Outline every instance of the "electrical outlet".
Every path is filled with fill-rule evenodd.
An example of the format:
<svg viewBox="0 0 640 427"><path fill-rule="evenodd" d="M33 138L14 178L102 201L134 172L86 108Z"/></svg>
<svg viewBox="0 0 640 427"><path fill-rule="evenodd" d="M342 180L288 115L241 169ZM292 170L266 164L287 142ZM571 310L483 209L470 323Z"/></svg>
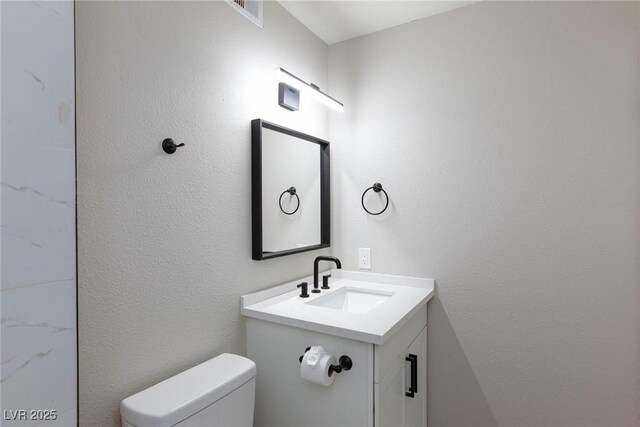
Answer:
<svg viewBox="0 0 640 427"><path fill-rule="evenodd" d="M359 268L362 269L371 269L371 249L369 248L359 248Z"/></svg>

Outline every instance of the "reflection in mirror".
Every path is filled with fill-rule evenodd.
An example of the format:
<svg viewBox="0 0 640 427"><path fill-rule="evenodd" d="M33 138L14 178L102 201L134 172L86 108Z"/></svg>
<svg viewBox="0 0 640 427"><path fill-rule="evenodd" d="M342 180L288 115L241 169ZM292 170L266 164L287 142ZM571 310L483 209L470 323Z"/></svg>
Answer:
<svg viewBox="0 0 640 427"><path fill-rule="evenodd" d="M252 122L252 175L253 259L265 259L329 246L329 150L327 142L311 136L257 119Z"/></svg>
<svg viewBox="0 0 640 427"><path fill-rule="evenodd" d="M275 252L320 244L320 146L270 129L264 128L262 134L262 178L263 252ZM295 191L288 192L294 186Z"/></svg>

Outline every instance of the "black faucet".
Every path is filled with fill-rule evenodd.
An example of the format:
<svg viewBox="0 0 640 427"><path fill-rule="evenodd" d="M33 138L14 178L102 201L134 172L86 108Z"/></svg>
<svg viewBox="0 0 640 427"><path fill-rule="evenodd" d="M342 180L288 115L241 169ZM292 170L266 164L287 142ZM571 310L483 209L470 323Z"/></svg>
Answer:
<svg viewBox="0 0 640 427"><path fill-rule="evenodd" d="M301 288L301 291L300 298L307 298L309 297L308 290L308 284L307 282L303 282L298 285L297 284L297 288Z"/></svg>
<svg viewBox="0 0 640 427"><path fill-rule="evenodd" d="M317 293L321 291L318 287L318 267L319 261L330 261L336 264L337 269L342 269L341 262L337 257L331 256L317 256L314 262L314 289L310 292Z"/></svg>

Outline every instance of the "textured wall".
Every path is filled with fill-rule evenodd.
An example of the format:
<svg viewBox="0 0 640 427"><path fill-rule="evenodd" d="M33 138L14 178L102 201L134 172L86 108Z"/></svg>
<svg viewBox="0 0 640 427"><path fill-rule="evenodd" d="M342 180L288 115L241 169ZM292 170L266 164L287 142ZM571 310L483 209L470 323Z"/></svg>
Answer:
<svg viewBox="0 0 640 427"><path fill-rule="evenodd" d="M74 86L74 40L73 1L25 2L1 2L1 7L1 146L2 263L1 272L1 392L2 426L29 426L44 423L51 426L70 426L76 423L76 320L75 183ZM55 420L40 420L28 413L25 421L10 421L12 415L3 413L14 410L48 410L56 412Z"/></svg>
<svg viewBox="0 0 640 427"><path fill-rule="evenodd" d="M326 87L328 47L274 2L265 2L264 29L260 29L224 2L78 2L77 7L78 182L80 362L80 417L82 425L110 425L119 423L119 400L222 352L244 353L244 323L239 314L239 295L309 274L318 251L260 262L251 260L250 174L250 120L260 117L325 139L328 133L325 107L302 99L302 110L293 114L277 106L276 67L281 67ZM162 151L159 143L167 136L187 145L169 157Z"/></svg>
<svg viewBox="0 0 640 427"><path fill-rule="evenodd" d="M373 271L437 278L437 298L429 304L429 426L638 426L638 403L640 282L639 259L640 128L639 3L483 2L330 47L330 92L345 103L345 114L330 117L335 251L347 269L357 268L357 247L372 247ZM383 217L368 217L359 205L362 190L379 180L391 196L392 206Z"/></svg>

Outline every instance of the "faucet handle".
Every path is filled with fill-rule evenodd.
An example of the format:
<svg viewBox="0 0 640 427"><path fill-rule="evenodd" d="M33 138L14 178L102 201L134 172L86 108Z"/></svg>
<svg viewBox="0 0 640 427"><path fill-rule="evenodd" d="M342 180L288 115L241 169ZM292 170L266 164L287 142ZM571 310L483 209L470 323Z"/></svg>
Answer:
<svg viewBox="0 0 640 427"><path fill-rule="evenodd" d="M329 279L331 276L331 274L327 274L329 275L323 275L323 283L321 289L326 290L326 289L330 289L329 284Z"/></svg>
<svg viewBox="0 0 640 427"><path fill-rule="evenodd" d="M297 284L297 288L301 288L301 291L300 298L307 298L309 297L308 290L308 284L307 282L303 282L298 285Z"/></svg>

